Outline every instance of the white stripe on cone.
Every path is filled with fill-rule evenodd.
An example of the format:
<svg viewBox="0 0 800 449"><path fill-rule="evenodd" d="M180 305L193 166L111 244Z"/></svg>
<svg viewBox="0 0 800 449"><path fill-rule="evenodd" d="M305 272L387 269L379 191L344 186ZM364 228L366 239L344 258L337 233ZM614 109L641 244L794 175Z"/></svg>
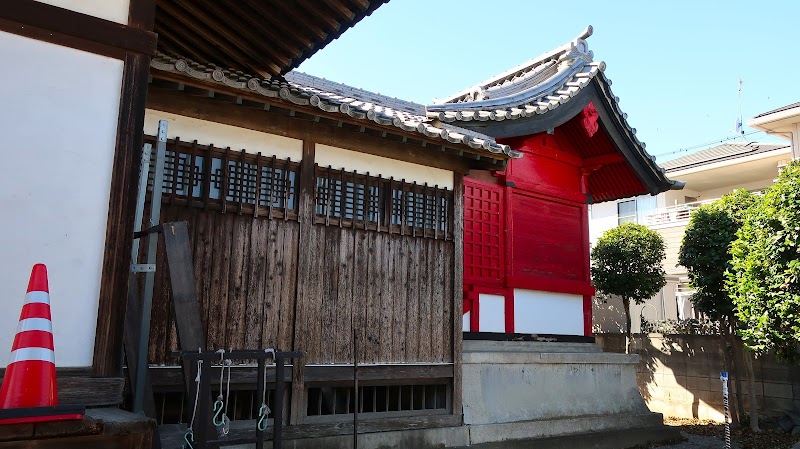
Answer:
<svg viewBox="0 0 800 449"><path fill-rule="evenodd" d="M41 291L31 291L26 294L26 303L39 303L50 304L49 297L49 293Z"/></svg>
<svg viewBox="0 0 800 449"><path fill-rule="evenodd" d="M28 318L19 321L18 324L17 333L27 331L41 331L52 332L52 324L49 319L41 318Z"/></svg>
<svg viewBox="0 0 800 449"><path fill-rule="evenodd" d="M26 361L43 361L53 363L55 363L54 351L50 349L37 347L30 347L26 348L22 348L12 351L11 356L11 363Z"/></svg>

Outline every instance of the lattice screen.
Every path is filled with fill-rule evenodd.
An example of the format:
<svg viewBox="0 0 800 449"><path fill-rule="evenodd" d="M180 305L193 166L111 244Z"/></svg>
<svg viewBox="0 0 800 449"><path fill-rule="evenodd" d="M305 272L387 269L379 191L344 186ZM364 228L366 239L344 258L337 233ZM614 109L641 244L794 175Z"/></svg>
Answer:
<svg viewBox="0 0 800 449"><path fill-rule="evenodd" d="M271 218L296 218L296 198L299 164L290 160L238 151L188 143L177 140L169 140L165 157L162 200L167 203L195 207L219 209L225 212L236 212ZM151 191L155 168L155 151L152 153L148 187Z"/></svg>
<svg viewBox="0 0 800 449"><path fill-rule="evenodd" d="M504 223L503 216L504 210L503 191L501 187L465 179L464 259L464 277L466 282L490 285L497 285L502 283L504 274Z"/></svg>
<svg viewBox="0 0 800 449"><path fill-rule="evenodd" d="M453 192L436 186L423 185L351 172L333 169L329 167L316 167L316 208L317 222L329 225L337 225L439 239L452 239L453 199Z"/></svg>

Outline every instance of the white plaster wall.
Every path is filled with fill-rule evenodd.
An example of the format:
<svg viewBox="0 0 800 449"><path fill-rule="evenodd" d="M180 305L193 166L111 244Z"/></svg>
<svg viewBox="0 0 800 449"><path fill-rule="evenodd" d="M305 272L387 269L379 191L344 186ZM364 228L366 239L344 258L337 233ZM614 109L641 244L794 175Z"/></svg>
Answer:
<svg viewBox="0 0 800 449"><path fill-rule="evenodd" d="M618 222L617 209L617 202L614 201L592 204L589 219L589 233L590 243L593 245L604 232L617 226Z"/></svg>
<svg viewBox="0 0 800 449"><path fill-rule="evenodd" d="M738 189L744 189L752 191L755 190L761 190L774 184L774 178L771 178L747 183L739 183L716 189L707 190L699 192L700 200L710 200L719 198L732 191ZM777 173L775 177L777 179Z"/></svg>
<svg viewBox="0 0 800 449"><path fill-rule="evenodd" d="M479 294L479 326L478 330L481 332L494 332L505 333L505 299L502 295Z"/></svg>
<svg viewBox="0 0 800 449"><path fill-rule="evenodd" d="M583 310L583 297L578 295L519 289L514 289L514 328L516 333L556 334L563 335L584 335Z"/></svg>
<svg viewBox="0 0 800 449"><path fill-rule="evenodd" d="M462 324L462 328L463 332L470 332L471 330L471 311L467 312L463 314Z"/></svg>
<svg viewBox="0 0 800 449"><path fill-rule="evenodd" d="M156 135L159 120L168 120L168 138L178 137L184 141L198 140L198 144L205 145L213 144L218 147L229 147L233 150L238 151L244 149L249 153L255 154L259 152L264 156L276 156L283 159L288 157L295 161L300 161L302 157L302 144L301 140L218 123L174 114L151 109L146 109L144 131L148 135Z"/></svg>
<svg viewBox="0 0 800 449"><path fill-rule="evenodd" d="M106 228L112 164L115 145L123 65L122 61L0 32L0 58L15 69L2 71L0 89L0 130L4 154L4 172L0 179L0 282L3 293L0 297L0 366L6 366L31 268L37 262L46 263L49 274L57 366L86 366L91 365L96 325L98 298Z"/></svg>
<svg viewBox="0 0 800 449"><path fill-rule="evenodd" d="M59 7L123 24L127 24L130 0L37 0L37 1Z"/></svg>
<svg viewBox="0 0 800 449"><path fill-rule="evenodd" d="M441 169L357 152L317 143L315 153L316 163L321 166L330 166L335 169L357 170L360 174L368 172L372 176L380 175L385 178L392 177L397 180L405 179L406 182L416 182L420 184L427 182L429 186L437 185L441 188L453 189L453 172Z"/></svg>

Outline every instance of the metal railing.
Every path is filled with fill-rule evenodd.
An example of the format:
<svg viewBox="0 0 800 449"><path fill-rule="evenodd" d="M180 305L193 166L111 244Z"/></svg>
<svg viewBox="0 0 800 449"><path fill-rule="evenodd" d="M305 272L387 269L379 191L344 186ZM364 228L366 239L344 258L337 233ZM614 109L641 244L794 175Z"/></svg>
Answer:
<svg viewBox="0 0 800 449"><path fill-rule="evenodd" d="M687 203L657 209L655 212L648 214L644 217L644 224L649 226L654 225L673 224L688 221L692 212L703 205L712 203L718 199L709 199L709 200Z"/></svg>

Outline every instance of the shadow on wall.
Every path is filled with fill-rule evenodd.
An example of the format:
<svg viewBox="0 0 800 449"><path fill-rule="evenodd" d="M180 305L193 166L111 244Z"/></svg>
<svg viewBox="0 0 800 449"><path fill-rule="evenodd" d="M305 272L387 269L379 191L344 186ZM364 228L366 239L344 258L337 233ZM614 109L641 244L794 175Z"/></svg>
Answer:
<svg viewBox="0 0 800 449"><path fill-rule="evenodd" d="M605 302L596 296L592 298L593 304L593 317L592 329L593 333L619 333L624 334L625 324L625 317L623 304L621 299L614 297ZM635 320L632 316L632 325ZM624 352L624 345L621 350ZM608 351L612 353L617 351Z"/></svg>
<svg viewBox="0 0 800 449"><path fill-rule="evenodd" d="M651 411L660 412L666 416L707 419L721 421L723 417L721 386L719 374L723 369L723 355L719 337L714 336L638 334L632 337L631 351L640 355L640 361L637 370L637 381L641 393ZM625 335L613 334L598 334L595 339L605 352L624 352L625 344Z"/></svg>

